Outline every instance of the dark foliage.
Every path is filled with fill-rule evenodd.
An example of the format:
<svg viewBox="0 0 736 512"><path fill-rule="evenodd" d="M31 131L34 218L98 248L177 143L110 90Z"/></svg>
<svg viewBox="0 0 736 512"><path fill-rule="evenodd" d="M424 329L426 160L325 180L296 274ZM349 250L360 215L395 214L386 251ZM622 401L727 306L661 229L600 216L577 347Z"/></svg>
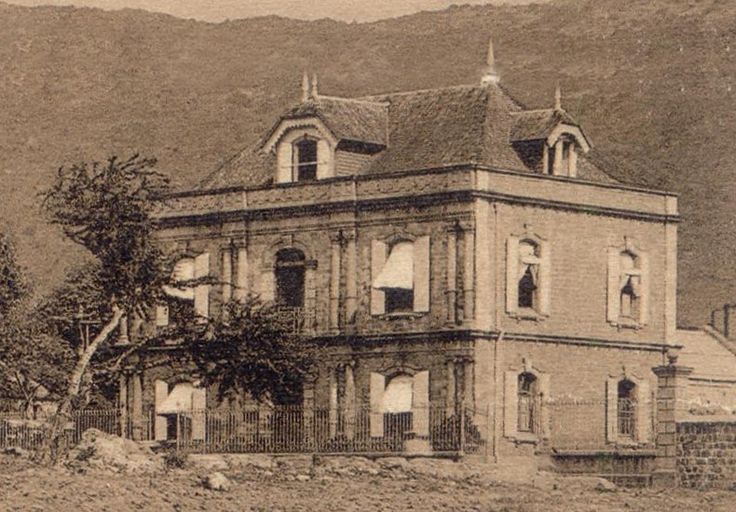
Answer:
<svg viewBox="0 0 736 512"><path fill-rule="evenodd" d="M270 401L281 404L293 404L301 399L302 385L308 375L315 356L315 346L309 338L293 332L293 320L280 314L279 309L269 304L264 304L252 296L242 303L233 302L226 305L223 317L204 324L186 326L179 334L184 340L187 356L192 358L207 384L216 384L221 399L230 394L238 395L246 393L257 401Z"/></svg>
<svg viewBox="0 0 736 512"><path fill-rule="evenodd" d="M51 222L61 226L66 236L88 250L95 259L96 266L87 280L95 290L101 291L105 299L102 304L114 303L128 309L150 306L160 294L161 286L168 280L167 263L153 237L155 222L153 218L156 195L164 193L168 186L168 178L154 170L156 160L135 155L123 161L114 156L105 163L81 163L59 169L54 183L43 195L43 205Z"/></svg>

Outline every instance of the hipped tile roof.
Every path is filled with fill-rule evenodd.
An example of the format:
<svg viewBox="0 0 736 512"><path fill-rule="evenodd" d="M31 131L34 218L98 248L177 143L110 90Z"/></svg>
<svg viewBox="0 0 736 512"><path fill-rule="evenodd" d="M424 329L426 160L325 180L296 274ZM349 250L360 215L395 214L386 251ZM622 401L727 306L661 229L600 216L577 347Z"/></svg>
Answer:
<svg viewBox="0 0 736 512"><path fill-rule="evenodd" d="M532 172L518 155L512 143L517 140L531 140L535 137L543 137L560 121L577 126L576 122L564 111L546 110L526 111L507 94L499 84L452 87L386 94L353 99L321 97L304 102L288 110L279 120L316 116L320 118L339 140L361 142L384 147L374 155L362 172L366 174L406 171L461 164L478 164L515 171ZM200 189L267 185L272 182L276 164L274 155L263 151L262 142L243 151L224 164L200 184ZM584 156L579 159L578 178L595 181L616 182Z"/></svg>

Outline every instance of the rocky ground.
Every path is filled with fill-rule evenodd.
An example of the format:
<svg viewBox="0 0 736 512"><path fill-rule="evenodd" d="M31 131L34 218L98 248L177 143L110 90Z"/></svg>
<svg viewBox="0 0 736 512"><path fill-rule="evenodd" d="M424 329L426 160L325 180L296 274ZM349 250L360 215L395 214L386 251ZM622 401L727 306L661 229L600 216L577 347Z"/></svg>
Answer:
<svg viewBox="0 0 736 512"><path fill-rule="evenodd" d="M134 454L135 464L127 467L119 453L94 441L74 452L65 466L50 468L38 466L23 456L0 454L0 511L113 511L144 510L167 511L293 511L300 510L361 511L426 510L519 512L524 511L635 511L658 512L693 511L733 511L736 493L729 491L622 489L595 478L566 478L544 473L533 476L496 472L477 466L447 461L391 459L372 461L363 458L315 460L311 457L221 456L190 457L186 460L173 459L168 462L185 462L184 468L163 469L162 456L152 456L153 464L141 463L143 452L121 446Z"/></svg>

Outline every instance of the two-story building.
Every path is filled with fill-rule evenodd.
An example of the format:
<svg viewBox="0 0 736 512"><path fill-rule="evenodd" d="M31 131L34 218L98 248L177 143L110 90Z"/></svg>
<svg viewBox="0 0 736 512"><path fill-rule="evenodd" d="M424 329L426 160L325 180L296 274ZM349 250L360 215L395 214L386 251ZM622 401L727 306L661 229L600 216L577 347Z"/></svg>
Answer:
<svg viewBox="0 0 736 512"><path fill-rule="evenodd" d="M223 303L254 293L282 305L324 349L313 381L305 382L302 406L329 412L333 434L379 439L403 420L416 440L431 439L438 409L447 417L461 405L475 432L497 458L527 454L566 436L585 446L648 446L653 442L652 397L657 379L650 369L661 363L675 336L678 208L675 194L618 184L590 156L591 143L580 124L562 107L559 88L552 108L528 110L509 96L495 75L491 54L487 73L478 84L350 98L324 96L305 78L302 100L278 118L259 144L235 156L193 189L167 198L161 212L160 242L180 256L175 272L182 280L212 275L221 284L169 290L172 300L156 312L158 326L176 321L176 314L218 315ZM151 407L156 411L156 438L166 438L165 414L210 404L215 398L197 386L196 377L167 362L163 347L121 381L121 399L132 418ZM365 411L365 421L339 422ZM586 406L584 415L575 420L574 405Z"/></svg>

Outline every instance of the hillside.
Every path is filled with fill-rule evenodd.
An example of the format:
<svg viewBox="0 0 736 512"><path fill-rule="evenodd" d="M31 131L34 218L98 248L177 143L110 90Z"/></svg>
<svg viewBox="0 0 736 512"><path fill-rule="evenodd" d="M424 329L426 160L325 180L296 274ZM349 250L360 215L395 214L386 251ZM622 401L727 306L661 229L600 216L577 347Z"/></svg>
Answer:
<svg viewBox="0 0 736 512"><path fill-rule="evenodd" d="M42 291L55 282L80 253L40 218L37 193L60 164L137 150L159 158L161 166L182 185L191 184L260 134L284 106L297 99L302 69L319 72L320 90L327 94L352 95L476 82L479 77L489 34L493 34L503 84L518 100L532 107L551 105L555 81L561 81L565 107L581 120L600 154L606 158L614 175L623 181L673 190L681 194L680 263L680 323L702 324L711 308L736 298L736 268L723 260L736 249L736 231L732 218L736 188L736 152L731 147L736 131L735 95L736 5L725 0L640 2L636 1L559 0L545 5L460 7L368 24L349 24L327 20L307 22L271 17L210 24L133 10L113 12L71 8L0 6L0 229L5 225L15 234L22 255Z"/></svg>

